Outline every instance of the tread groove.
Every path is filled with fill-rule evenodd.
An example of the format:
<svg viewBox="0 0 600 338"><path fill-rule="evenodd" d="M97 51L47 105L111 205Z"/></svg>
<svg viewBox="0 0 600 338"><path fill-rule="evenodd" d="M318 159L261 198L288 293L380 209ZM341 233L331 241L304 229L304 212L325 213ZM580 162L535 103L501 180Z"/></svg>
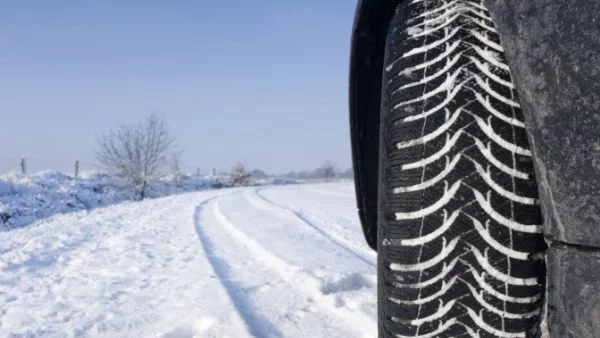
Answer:
<svg viewBox="0 0 600 338"><path fill-rule="evenodd" d="M380 337L533 337L538 327L543 296L545 265L532 254L545 249L541 228L541 218L530 149L527 140L523 115L499 39L482 0L416 0L399 4L389 30L384 67L382 102L381 175L379 239Z"/></svg>

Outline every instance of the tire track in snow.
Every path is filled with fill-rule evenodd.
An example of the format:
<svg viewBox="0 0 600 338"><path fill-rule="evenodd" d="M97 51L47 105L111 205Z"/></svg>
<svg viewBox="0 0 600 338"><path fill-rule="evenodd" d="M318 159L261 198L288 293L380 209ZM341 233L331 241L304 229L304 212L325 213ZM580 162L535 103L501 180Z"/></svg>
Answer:
<svg viewBox="0 0 600 338"><path fill-rule="evenodd" d="M195 229L207 258L213 269L227 293L240 317L242 318L250 334L256 337L282 337L283 335L274 324L261 314L248 299L238 292L244 288L232 279L232 268L225 260L217 255L215 251L215 244L206 234L203 230L203 210L212 203L216 203L218 196L205 201L196 207L194 218Z"/></svg>
<svg viewBox="0 0 600 338"><path fill-rule="evenodd" d="M257 197L276 208L283 210L292 214L299 220L303 223L312 228L325 237L330 241L338 246L348 253L372 267L376 268L376 264L369 258L364 256L344 243L346 240L341 239L337 236L323 229L313 222L306 217L300 212L276 203L261 194L262 189L256 189L254 192Z"/></svg>
<svg viewBox="0 0 600 338"><path fill-rule="evenodd" d="M376 255L372 250L364 245L364 239L360 225L356 224L354 219L350 217L339 218L339 211L334 206L323 210L329 210L322 215L319 208L315 214L311 213L309 217L300 212L305 220L310 220L310 223L327 233L329 237L325 236L319 231L315 231L314 227L304 224L300 224L300 227L318 236L325 241L334 243L337 250L341 252L346 253L345 249L339 246L338 242L363 257L370 260L374 264L367 264L372 271L376 261ZM257 195L255 189L248 189L243 194L244 200L247 201L256 208L290 221L297 223L306 223L298 215L288 208L283 208L280 203L276 206L270 201L265 201L265 198ZM312 202L306 203L300 202L303 207L306 205L309 210L313 211ZM356 258L355 254L345 256L352 259ZM349 235L351 238L354 234L354 241L345 237ZM273 188L282 191L288 191L287 189L283 189ZM313 193L311 188L304 191ZM363 264L365 260L359 259ZM306 198L302 196L301 201ZM321 197L326 196L324 193ZM332 241L332 237L336 241ZM359 242L356 241L359 237Z"/></svg>
<svg viewBox="0 0 600 338"><path fill-rule="evenodd" d="M310 192L312 192L323 195L330 196L348 198L353 199L355 198L355 194L336 191L330 191L317 188L307 188L306 190Z"/></svg>
<svg viewBox="0 0 600 338"><path fill-rule="evenodd" d="M362 312L352 312L340 306L334 295L337 291L330 290L340 286L332 285L332 281L326 281L316 275L311 271L293 265L272 253L264 247L260 243L237 226L222 212L218 200L208 201L211 206L206 209L215 219L220 230L225 231L227 238L232 240L228 244L241 250L245 249L249 252L243 255L252 261L257 262L275 275L269 278L269 281L280 281L285 291L286 298L291 299L295 295L298 299L296 303L291 303L295 307L306 302L306 298L311 300L322 309L316 319L322 323L309 323L312 325L325 326L337 336L351 336L358 330L362 337L373 332L363 332L364 328L373 326L373 318ZM246 273L250 275L260 273L256 271L250 271L243 269L240 274ZM328 314L343 321L341 324L338 320L331 321ZM342 289L352 290L352 285L346 287L342 284ZM287 306L282 302L279 311Z"/></svg>

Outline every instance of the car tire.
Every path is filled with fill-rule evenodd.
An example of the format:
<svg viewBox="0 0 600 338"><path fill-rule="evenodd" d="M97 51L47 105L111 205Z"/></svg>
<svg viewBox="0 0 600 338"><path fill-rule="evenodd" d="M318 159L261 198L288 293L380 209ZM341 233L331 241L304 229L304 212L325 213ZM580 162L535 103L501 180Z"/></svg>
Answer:
<svg viewBox="0 0 600 338"><path fill-rule="evenodd" d="M545 266L542 255L546 248L541 231L542 223L532 160L523 115L498 36L483 1L459 0L432 1L428 0L408 0L400 3L388 28L383 74L380 137L378 224L378 275L379 337L534 337L539 335L539 325L544 298Z"/></svg>

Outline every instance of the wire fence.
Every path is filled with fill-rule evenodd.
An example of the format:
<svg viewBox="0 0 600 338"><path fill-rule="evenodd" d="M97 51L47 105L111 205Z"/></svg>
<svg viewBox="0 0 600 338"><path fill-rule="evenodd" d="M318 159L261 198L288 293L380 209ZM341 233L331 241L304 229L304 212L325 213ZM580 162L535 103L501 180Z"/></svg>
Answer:
<svg viewBox="0 0 600 338"><path fill-rule="evenodd" d="M56 171L74 177L88 176L84 174L92 172L106 172L105 168L92 160L90 161L74 159L70 161L39 157L28 157L0 156L0 175L12 173L31 175L45 171ZM172 174L201 177L220 175L227 175L231 173L231 169L224 169L205 166L188 166L180 166L176 169L167 167L162 174L168 175ZM302 180L319 179L326 179L322 172L322 169L314 169L305 171L273 174L269 175L285 178ZM343 171L336 170L334 177L337 179L353 179L351 168ZM258 175L253 171L250 173L257 178L261 178L267 174L261 171L263 175Z"/></svg>
<svg viewBox="0 0 600 338"><path fill-rule="evenodd" d="M49 158L29 157L0 157L0 174L12 172L23 174L31 174L48 170L58 171L75 176L82 171L97 171L102 169L100 165L92 162L75 159L71 161L61 161Z"/></svg>
<svg viewBox="0 0 600 338"><path fill-rule="evenodd" d="M76 177L83 172L88 172L93 171L100 172L105 171L101 165L92 161L84 161L77 159L70 161L58 160L50 158L30 157L4 157L0 156L0 175L13 172L20 174L33 174L45 171L56 171ZM181 174L203 176L213 174L215 171L222 172L222 170L217 170L212 168L188 166L180 166L178 169ZM168 168L166 172L174 171L175 169Z"/></svg>

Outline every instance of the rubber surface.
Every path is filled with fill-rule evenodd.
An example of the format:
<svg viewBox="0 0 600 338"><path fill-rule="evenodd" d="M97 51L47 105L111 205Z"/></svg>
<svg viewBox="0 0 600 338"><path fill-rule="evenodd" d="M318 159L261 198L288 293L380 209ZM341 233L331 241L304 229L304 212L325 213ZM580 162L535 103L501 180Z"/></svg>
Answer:
<svg viewBox="0 0 600 338"><path fill-rule="evenodd" d="M400 3L389 29L384 68L381 119L380 193L378 239L380 337L532 337L537 335L543 296L545 269L542 252L546 249L541 233L541 220L531 156L521 110L493 23L482 2L465 0L437 1L416 0Z"/></svg>

